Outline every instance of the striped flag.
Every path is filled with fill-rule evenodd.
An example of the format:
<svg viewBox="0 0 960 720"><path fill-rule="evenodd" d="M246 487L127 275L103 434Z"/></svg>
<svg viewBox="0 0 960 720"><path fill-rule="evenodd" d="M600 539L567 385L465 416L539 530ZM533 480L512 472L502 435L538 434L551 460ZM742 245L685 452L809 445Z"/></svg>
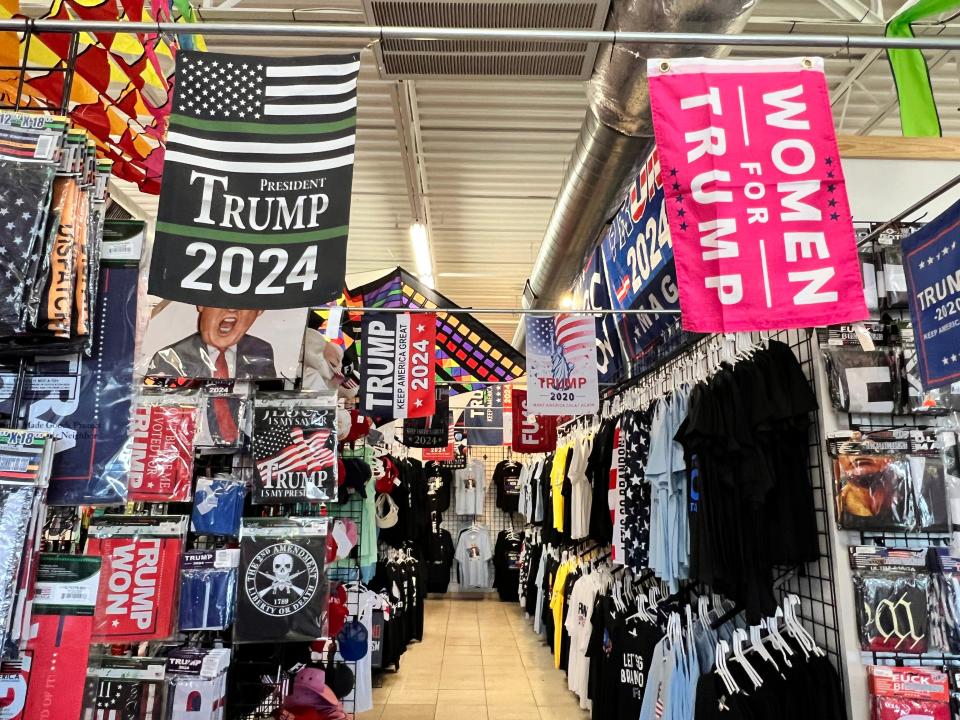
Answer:
<svg viewBox="0 0 960 720"><path fill-rule="evenodd" d="M181 51L178 55L176 91L169 126L157 226L157 240L150 275L150 292L166 299L222 307L272 309L320 305L342 292L354 157L359 55L271 58Z"/></svg>
<svg viewBox="0 0 960 720"><path fill-rule="evenodd" d="M289 437L292 442L273 456L256 460L262 481L267 482L272 474L277 472L306 471L328 468L332 467L335 457L333 450L329 443L332 431L326 429L313 431L306 439L302 428L294 427L289 430Z"/></svg>

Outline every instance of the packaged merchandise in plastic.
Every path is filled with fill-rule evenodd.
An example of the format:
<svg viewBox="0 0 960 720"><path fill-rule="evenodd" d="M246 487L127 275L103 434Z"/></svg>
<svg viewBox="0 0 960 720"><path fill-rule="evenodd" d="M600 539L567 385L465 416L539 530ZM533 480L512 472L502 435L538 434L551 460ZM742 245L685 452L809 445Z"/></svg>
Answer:
<svg viewBox="0 0 960 720"><path fill-rule="evenodd" d="M48 205L55 171L52 163L27 162L10 159L0 159L0 215L5 220L0 226L0 252L6 272L0 274L0 294L5 300L0 307L0 335L9 335L23 330L23 323L27 313L27 298L33 278L30 274L32 257L42 243L45 214L42 209Z"/></svg>
<svg viewBox="0 0 960 720"><path fill-rule="evenodd" d="M834 484L837 525L843 529L904 532L916 531L918 527L916 495L909 457L913 445L911 441L912 427L869 433L857 431L837 431L827 436L827 449L834 461ZM945 513L941 506L938 513Z"/></svg>
<svg viewBox="0 0 960 720"><path fill-rule="evenodd" d="M162 720L165 694L166 659L156 657L131 657L97 656L91 660L92 669L88 679L96 691L85 698L83 718L123 720Z"/></svg>
<svg viewBox="0 0 960 720"><path fill-rule="evenodd" d="M199 411L197 403L187 404L177 394L141 396L134 409L131 427L132 442L129 478L129 500L150 502L185 501L190 499L193 474L195 441Z"/></svg>
<svg viewBox="0 0 960 720"><path fill-rule="evenodd" d="M927 431L917 430L911 432L911 448L909 458L910 469L917 509L917 529L922 532L945 533L951 531L950 510L946 485L946 474L939 434L932 430Z"/></svg>
<svg viewBox="0 0 960 720"><path fill-rule="evenodd" d="M18 636L23 617L24 605L21 601L25 596L28 579L23 572L32 559L35 542L31 542L31 535L38 532L41 492L49 476L52 454L52 440L46 433L14 430L0 430L0 643L5 643L15 628Z"/></svg>
<svg viewBox="0 0 960 720"><path fill-rule="evenodd" d="M219 630L227 628L233 623L236 601L237 579L240 551L236 549L206 550L187 550L182 558L179 603L179 627L180 631Z"/></svg>
<svg viewBox="0 0 960 720"><path fill-rule="evenodd" d="M233 640L240 642L287 642L316 640L324 635L329 588L324 567L328 518L275 518L243 519L240 535L240 583Z"/></svg>
<svg viewBox="0 0 960 720"><path fill-rule="evenodd" d="M899 242L903 235L899 233L896 239L891 238L891 243L882 247L882 258L885 293L885 307L890 308L903 308L907 306L908 292L903 262L901 247Z"/></svg>
<svg viewBox="0 0 960 720"><path fill-rule="evenodd" d="M955 430L945 429L939 432L939 441L944 469L945 482L951 518L960 519L960 438ZM951 537L950 546L952 554L960 557L960 526L951 526Z"/></svg>
<svg viewBox="0 0 960 720"><path fill-rule="evenodd" d="M902 365L899 373L902 380L901 398L903 402L903 412L920 415L943 415L960 410L960 382L938 388L925 390L922 386L917 363L918 359L915 336L911 322L900 322L895 325L902 347L900 358Z"/></svg>
<svg viewBox="0 0 960 720"><path fill-rule="evenodd" d="M909 459L904 455L885 455L866 453L845 453L836 458L834 467L838 525L845 529L887 531L910 531L916 528L917 523Z"/></svg>
<svg viewBox="0 0 960 720"><path fill-rule="evenodd" d="M80 187L76 177L58 177L54 180L53 205L59 215L57 231L51 251L49 268L43 279L44 295L41 300L37 328L60 338L69 338L71 334L71 323L74 307L77 253L76 240Z"/></svg>
<svg viewBox="0 0 960 720"><path fill-rule="evenodd" d="M167 711L164 720L218 720L224 717L227 686L227 677L226 673L210 678L178 673L167 673Z"/></svg>
<svg viewBox="0 0 960 720"><path fill-rule="evenodd" d="M253 494L253 504L332 500L337 497L337 465L336 398L332 394L316 395L301 393L282 393L274 395L257 397L254 406L253 433L253 455L256 467Z"/></svg>
<svg viewBox="0 0 960 720"><path fill-rule="evenodd" d="M950 556L948 548L937 547L928 550L928 558L932 555L928 564L932 571L930 602L930 636L931 646L945 653L960 654L960 558Z"/></svg>
<svg viewBox="0 0 960 720"><path fill-rule="evenodd" d="M200 404L199 425L195 445L202 453L221 452L233 452L242 445L244 435L250 433L250 409L252 404L250 384L245 382L211 380L204 383Z"/></svg>
<svg viewBox="0 0 960 720"><path fill-rule="evenodd" d="M930 625L929 598L931 578L925 569L926 550L895 549L871 546L856 546L851 548L851 563L855 570L854 581L861 649L866 651L920 654L927 652L931 646L929 634Z"/></svg>
<svg viewBox="0 0 960 720"><path fill-rule="evenodd" d="M32 610L33 632L26 649L31 658L31 679L26 698L26 717L35 718L51 717L51 707L65 718L80 718L83 704L85 676L76 670L87 666L90 648L94 614L100 579L101 558L92 556L44 554L39 557Z"/></svg>
<svg viewBox="0 0 960 720"><path fill-rule="evenodd" d="M94 641L101 643L130 643L171 638L174 634L176 601L180 574L180 563L186 527L186 516L141 516L103 515L93 518L90 525L86 553L102 557L100 592L94 620Z"/></svg>
<svg viewBox="0 0 960 720"><path fill-rule="evenodd" d="M136 335L136 307L138 251L121 253L111 247L106 249L110 259L105 259L100 269L101 283L93 314L93 337L89 356L82 351L60 356L36 358L28 377L27 411L29 427L49 431L56 437L54 464L47 498L49 505L117 505L126 501L130 454L129 434L133 396L133 364Z"/></svg>
<svg viewBox="0 0 960 720"><path fill-rule="evenodd" d="M226 683L231 657L231 650L224 648L207 649L187 646L173 649L167 657L166 679L167 683L165 720L222 720L225 715Z"/></svg>
<svg viewBox="0 0 960 720"><path fill-rule="evenodd" d="M900 364L897 352L890 348L881 348L871 351L845 347L822 348L828 378L832 405L838 410L851 413L873 413L894 414L900 406L900 382L898 371Z"/></svg>
<svg viewBox="0 0 960 720"><path fill-rule="evenodd" d="M871 720L950 720L952 716L950 709L950 686L947 674L937 668L923 667L870 666L868 670L871 699Z"/></svg>
<svg viewBox="0 0 960 720"><path fill-rule="evenodd" d="M247 491L246 484L237 476L227 473L221 473L212 477L202 476L197 478L191 522L192 529L196 534L236 537L239 532L244 501Z"/></svg>

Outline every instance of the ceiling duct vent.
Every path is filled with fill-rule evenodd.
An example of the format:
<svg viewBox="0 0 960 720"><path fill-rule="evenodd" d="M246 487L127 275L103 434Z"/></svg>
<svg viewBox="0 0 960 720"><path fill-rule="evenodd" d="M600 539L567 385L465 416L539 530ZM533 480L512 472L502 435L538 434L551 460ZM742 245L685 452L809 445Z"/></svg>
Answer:
<svg viewBox="0 0 960 720"><path fill-rule="evenodd" d="M404 39L374 44L381 75L384 79L410 79L442 76L509 77L587 79L592 74L598 43L569 43L524 41L458 40L439 41ZM607 16L610 0L511 0L505 1L471 0L363 0L368 23L387 26L478 28L602 30Z"/></svg>

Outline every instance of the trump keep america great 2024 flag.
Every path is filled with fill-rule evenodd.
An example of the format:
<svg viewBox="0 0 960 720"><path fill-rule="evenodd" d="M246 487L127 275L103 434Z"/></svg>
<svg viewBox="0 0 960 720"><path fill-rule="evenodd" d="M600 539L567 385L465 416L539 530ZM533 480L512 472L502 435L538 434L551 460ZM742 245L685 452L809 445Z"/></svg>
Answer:
<svg viewBox="0 0 960 720"><path fill-rule="evenodd" d="M314 306L333 300L343 289L354 155L359 54L273 58L182 51L178 54L176 86L166 143L165 161L148 290L159 297L197 305L232 308L277 309Z"/></svg>

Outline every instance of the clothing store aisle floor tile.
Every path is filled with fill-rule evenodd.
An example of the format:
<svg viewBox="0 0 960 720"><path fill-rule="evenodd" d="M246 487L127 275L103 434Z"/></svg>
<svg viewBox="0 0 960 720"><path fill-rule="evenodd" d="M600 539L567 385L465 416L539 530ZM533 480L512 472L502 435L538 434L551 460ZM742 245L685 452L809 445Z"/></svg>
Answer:
<svg viewBox="0 0 960 720"><path fill-rule="evenodd" d="M425 608L424 641L410 646L401 659L401 671L383 674L383 686L373 690L374 710L357 715L357 720L589 720L589 713L580 709L576 697L567 689L565 675L555 668L548 647L534 634L519 605L491 600L428 600Z"/></svg>

